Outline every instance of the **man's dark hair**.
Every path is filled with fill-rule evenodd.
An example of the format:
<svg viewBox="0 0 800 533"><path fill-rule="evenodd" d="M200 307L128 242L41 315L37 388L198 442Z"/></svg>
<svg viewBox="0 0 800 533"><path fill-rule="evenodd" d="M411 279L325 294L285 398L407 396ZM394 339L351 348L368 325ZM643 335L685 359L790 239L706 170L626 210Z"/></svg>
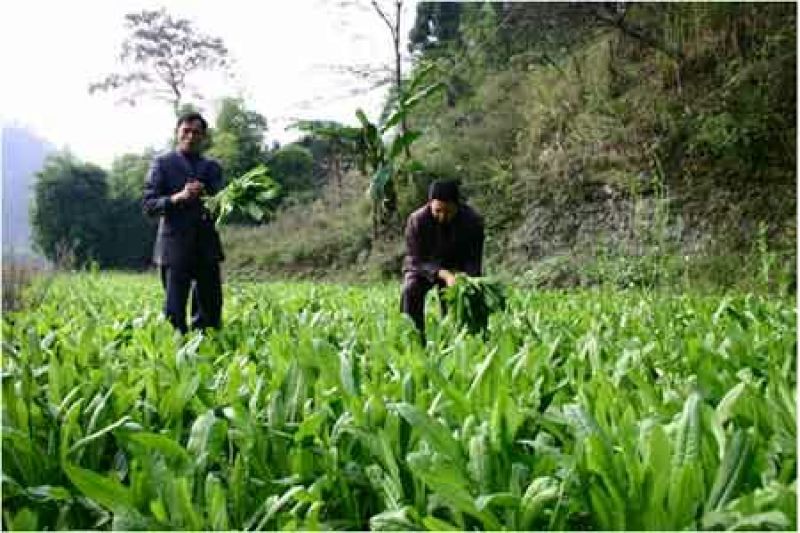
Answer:
<svg viewBox="0 0 800 533"><path fill-rule="evenodd" d="M457 182L453 180L435 180L430 184L428 194L428 200L436 200L448 202L458 202L460 199L459 187Z"/></svg>
<svg viewBox="0 0 800 533"><path fill-rule="evenodd" d="M199 112L193 111L189 111L181 114L178 118L176 124L176 130L184 123L191 122L197 120L199 120L202 126L203 132L206 132L208 128L207 122Z"/></svg>

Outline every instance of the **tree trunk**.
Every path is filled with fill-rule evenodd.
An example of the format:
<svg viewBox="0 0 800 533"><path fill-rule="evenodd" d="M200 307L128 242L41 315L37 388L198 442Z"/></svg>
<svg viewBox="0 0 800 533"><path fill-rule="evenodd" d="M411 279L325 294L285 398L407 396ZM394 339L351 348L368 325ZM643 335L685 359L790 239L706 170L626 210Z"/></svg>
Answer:
<svg viewBox="0 0 800 533"><path fill-rule="evenodd" d="M372 213L373 237L373 241L377 242L378 238L378 201L373 200Z"/></svg>
<svg viewBox="0 0 800 533"><path fill-rule="evenodd" d="M174 94L172 102L173 108L176 118L178 117L180 110L182 94L181 95L180 88L175 83L169 84Z"/></svg>
<svg viewBox="0 0 800 533"><path fill-rule="evenodd" d="M395 66L395 74L398 102L404 102L405 96L402 84L401 58L400 41L400 26L401 20L402 0L396 0L396 14L394 36ZM401 121L401 134L405 135L408 131L407 117L404 114ZM404 148L404 153L407 159L411 159L410 148L407 144Z"/></svg>
<svg viewBox="0 0 800 533"><path fill-rule="evenodd" d="M342 205L342 186L341 163L341 157L338 152L334 152L332 156L332 168L334 176L336 182L337 194L337 207Z"/></svg>

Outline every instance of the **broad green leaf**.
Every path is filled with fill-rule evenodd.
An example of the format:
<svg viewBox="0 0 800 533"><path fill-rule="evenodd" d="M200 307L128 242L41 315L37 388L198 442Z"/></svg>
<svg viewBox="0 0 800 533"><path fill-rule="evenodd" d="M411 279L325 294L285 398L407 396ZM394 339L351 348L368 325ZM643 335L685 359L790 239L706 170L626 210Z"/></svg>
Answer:
<svg viewBox="0 0 800 533"><path fill-rule="evenodd" d="M416 512L413 507L406 506L400 509L388 510L370 517L369 522L371 530L384 531L400 531L419 530L418 520Z"/></svg>
<svg viewBox="0 0 800 533"><path fill-rule="evenodd" d="M127 415L92 434L79 440L71 446L68 452L70 454L82 447L100 438L106 434L124 425L130 421L130 417Z"/></svg>
<svg viewBox="0 0 800 533"><path fill-rule="evenodd" d="M420 131L410 130L396 137L392 142L388 157L391 160L395 159L404 149L412 144L423 134Z"/></svg>
<svg viewBox="0 0 800 533"><path fill-rule="evenodd" d="M701 422L700 418L701 399L699 393L694 392L689 395L685 403L683 411L678 422L677 431L675 439L673 458L673 465L677 467L688 464L697 459L700 451L700 442Z"/></svg>
<svg viewBox="0 0 800 533"><path fill-rule="evenodd" d="M437 421L433 420L430 416L414 405L406 403L390 404L390 409L395 410L401 416L432 445L435 451L442 454L459 465L463 464L464 460L463 454L460 445L447 428Z"/></svg>
<svg viewBox="0 0 800 533"><path fill-rule="evenodd" d="M205 491L206 513L208 518L207 523L210 524L211 529L218 530L230 530L227 509L227 503L225 490L220 479L211 472L206 476Z"/></svg>
<svg viewBox="0 0 800 533"><path fill-rule="evenodd" d="M26 489L26 493L33 499L39 499L45 501L55 500L56 501L63 501L72 499L72 495L66 488L59 486L41 485L43 486L31 487Z"/></svg>
<svg viewBox="0 0 800 533"><path fill-rule="evenodd" d="M404 107L409 110L433 94L438 91L442 91L446 89L446 85L441 82L436 82L420 90L409 97L404 103Z"/></svg>
<svg viewBox="0 0 800 533"><path fill-rule="evenodd" d="M7 518L8 526L11 531L34 531L39 529L38 524L38 515L28 507L24 507L16 513L12 518L8 518L8 514L6 514Z"/></svg>
<svg viewBox="0 0 800 533"><path fill-rule="evenodd" d="M200 514L195 508L192 501L192 495L190 480L184 476L175 480L174 486L175 490L174 494L175 496L174 505L173 509L179 509L179 514L183 519L184 525L191 529L196 531L202 529L203 522Z"/></svg>
<svg viewBox="0 0 800 533"><path fill-rule="evenodd" d="M716 410L716 417L719 424L723 425L733 417L737 402L742 398L746 390L746 384L741 382L740 382L728 391L718 404Z"/></svg>
<svg viewBox="0 0 800 533"><path fill-rule="evenodd" d="M429 531L459 531L462 529L456 526L438 518L431 516L427 516L422 519L422 525Z"/></svg>
<svg viewBox="0 0 800 533"><path fill-rule="evenodd" d="M200 468L205 467L208 460L217 457L221 452L227 430L227 423L223 420L217 418L214 414L214 410L209 410L197 418L191 427L189 439L185 450L194 455L196 463Z"/></svg>
<svg viewBox="0 0 800 533"><path fill-rule="evenodd" d="M537 517L539 517L546 506L557 499L559 492L559 484L556 479L549 477L536 477L528 486L520 501L520 507L523 513L520 523L520 527L524 529L531 528Z"/></svg>
<svg viewBox="0 0 800 533"><path fill-rule="evenodd" d="M147 432L131 432L122 434L123 438L132 442L139 444L148 450L153 450L159 452L167 458L175 462L183 467L188 467L191 463L191 458L189 454L180 444L165 435L158 434Z"/></svg>
<svg viewBox="0 0 800 533"><path fill-rule="evenodd" d="M520 497L507 492L480 495L476 500L475 503L478 510L482 511L488 508L519 508L521 501Z"/></svg>
<svg viewBox="0 0 800 533"><path fill-rule="evenodd" d="M67 463L63 465L64 471L70 480L82 494L113 512L128 510L133 512L133 501L129 490L118 482L108 477L99 474Z"/></svg>
<svg viewBox="0 0 800 533"><path fill-rule="evenodd" d="M271 519L293 499L299 494L306 492L303 486L294 486L285 491L280 497L269 500L270 504L266 507L266 511L255 529L260 531L264 529Z"/></svg>
<svg viewBox="0 0 800 533"><path fill-rule="evenodd" d="M373 175L370 184L370 194L374 202L375 201L383 200L385 193L385 188L386 186L392 178L393 174L393 169L392 164L388 163L380 167Z"/></svg>
<svg viewBox="0 0 800 533"><path fill-rule="evenodd" d="M719 466L716 477L705 506L705 510L717 510L724 506L731 498L741 477L742 473L749 458L749 440L744 430L737 429L728 445L723 460Z"/></svg>

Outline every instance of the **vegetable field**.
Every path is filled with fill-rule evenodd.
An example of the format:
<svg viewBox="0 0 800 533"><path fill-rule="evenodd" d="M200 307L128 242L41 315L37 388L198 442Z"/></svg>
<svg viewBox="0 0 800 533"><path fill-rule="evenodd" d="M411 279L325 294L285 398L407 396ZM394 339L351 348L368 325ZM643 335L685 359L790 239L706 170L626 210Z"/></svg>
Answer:
<svg viewBox="0 0 800 533"><path fill-rule="evenodd" d="M161 290L153 277L87 275L57 278L38 310L3 316L2 499L4 529L494 529L796 529L796 315L794 302L751 295L699 296L636 292L508 292L505 311L491 315L485 337L460 332L450 320L438 321L438 306L428 303L428 349L415 344L412 323L399 313L399 285L352 287L307 284L227 285L223 331L178 339L160 315Z"/></svg>

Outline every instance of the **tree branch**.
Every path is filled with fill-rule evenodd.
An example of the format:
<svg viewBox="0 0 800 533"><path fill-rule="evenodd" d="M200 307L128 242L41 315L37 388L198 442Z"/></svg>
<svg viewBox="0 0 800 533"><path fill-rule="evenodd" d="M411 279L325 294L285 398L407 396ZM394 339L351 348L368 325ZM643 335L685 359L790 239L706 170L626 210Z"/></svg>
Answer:
<svg viewBox="0 0 800 533"><path fill-rule="evenodd" d="M396 39L395 29L393 25L388 17L381 8L378 4L376 0L371 0L371 3L378 14L381 17L388 27L394 39Z"/></svg>

